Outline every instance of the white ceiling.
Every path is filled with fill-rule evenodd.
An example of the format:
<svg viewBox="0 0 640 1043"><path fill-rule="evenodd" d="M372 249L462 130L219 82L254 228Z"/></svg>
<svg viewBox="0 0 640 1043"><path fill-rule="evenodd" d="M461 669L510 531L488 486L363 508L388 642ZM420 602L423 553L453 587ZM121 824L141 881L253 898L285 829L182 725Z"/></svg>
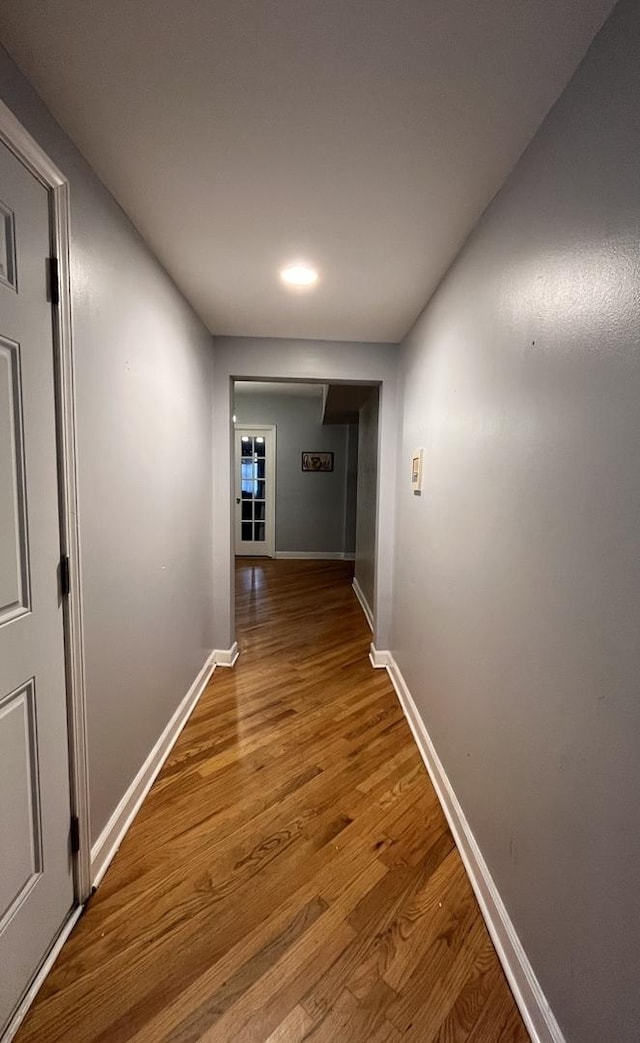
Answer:
<svg viewBox="0 0 640 1043"><path fill-rule="evenodd" d="M380 341L401 339L566 82L613 4L611 0L184 0L3 0L0 10L0 37L210 328L214 333ZM295 294L280 285L276 272L286 262L300 257L317 263L322 278L314 291Z"/></svg>

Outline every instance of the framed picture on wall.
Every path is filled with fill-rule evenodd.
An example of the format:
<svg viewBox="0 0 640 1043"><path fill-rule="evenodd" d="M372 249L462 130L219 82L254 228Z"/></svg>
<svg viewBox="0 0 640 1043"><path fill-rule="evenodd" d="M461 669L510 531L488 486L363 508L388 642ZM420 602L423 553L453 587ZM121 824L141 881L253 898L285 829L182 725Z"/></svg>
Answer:
<svg viewBox="0 0 640 1043"><path fill-rule="evenodd" d="M302 451L302 471L317 472L329 472L333 471L334 461L334 453L322 451Z"/></svg>

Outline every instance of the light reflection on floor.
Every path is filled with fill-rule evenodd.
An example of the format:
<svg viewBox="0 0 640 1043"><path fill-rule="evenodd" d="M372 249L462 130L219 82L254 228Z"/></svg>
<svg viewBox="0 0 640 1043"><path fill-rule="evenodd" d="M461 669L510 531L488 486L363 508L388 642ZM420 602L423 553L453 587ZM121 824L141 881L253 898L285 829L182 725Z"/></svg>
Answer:
<svg viewBox="0 0 640 1043"><path fill-rule="evenodd" d="M244 557L236 557L235 565L236 594L242 594L245 599L243 614L245 626L250 630L251 626L261 621L264 617L264 604L260 606L260 594L267 586L264 569L259 559L254 562ZM236 690L236 704L238 708L238 715L235 723L236 741L241 742L245 730L250 732L253 724L251 717L247 718L239 712L239 708L243 702L241 685ZM248 633L238 634L241 650L246 652L251 643L251 639ZM252 765L248 774L251 775L263 765Z"/></svg>
<svg viewBox="0 0 640 1043"><path fill-rule="evenodd" d="M241 559L235 563L242 565L237 571L238 575L239 587L244 593L257 592L263 589L265 585L265 580L263 567L259 564L250 565L248 568L244 561Z"/></svg>
<svg viewBox="0 0 640 1043"><path fill-rule="evenodd" d="M267 585L264 569L260 562L251 563L245 558L236 558L236 594L240 594L246 599L244 611L245 623L252 625L264 618L264 608L259 608L260 595Z"/></svg>

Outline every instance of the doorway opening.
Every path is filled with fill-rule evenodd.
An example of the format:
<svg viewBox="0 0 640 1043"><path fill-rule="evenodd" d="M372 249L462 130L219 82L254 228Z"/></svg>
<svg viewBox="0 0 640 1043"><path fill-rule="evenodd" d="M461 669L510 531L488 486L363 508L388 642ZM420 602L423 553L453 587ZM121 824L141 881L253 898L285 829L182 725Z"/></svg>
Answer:
<svg viewBox="0 0 640 1043"><path fill-rule="evenodd" d="M351 563L353 586L371 630L374 626L377 499L379 384L309 382L244 379L233 381L233 413L234 435L232 494L234 506L234 551L238 564L248 558L339 560ZM244 582L262 583L264 569L258 559L249 571L243 566Z"/></svg>

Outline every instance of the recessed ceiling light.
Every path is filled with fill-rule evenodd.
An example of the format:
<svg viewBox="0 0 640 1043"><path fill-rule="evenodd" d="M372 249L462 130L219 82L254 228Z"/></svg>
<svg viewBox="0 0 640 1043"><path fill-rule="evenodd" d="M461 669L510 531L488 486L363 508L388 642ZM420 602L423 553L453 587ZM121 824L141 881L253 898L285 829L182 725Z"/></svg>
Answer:
<svg viewBox="0 0 640 1043"><path fill-rule="evenodd" d="M283 268L280 273L280 277L285 284L295 287L309 287L315 284L318 279L318 273L314 268L307 264L302 262L297 262Z"/></svg>

